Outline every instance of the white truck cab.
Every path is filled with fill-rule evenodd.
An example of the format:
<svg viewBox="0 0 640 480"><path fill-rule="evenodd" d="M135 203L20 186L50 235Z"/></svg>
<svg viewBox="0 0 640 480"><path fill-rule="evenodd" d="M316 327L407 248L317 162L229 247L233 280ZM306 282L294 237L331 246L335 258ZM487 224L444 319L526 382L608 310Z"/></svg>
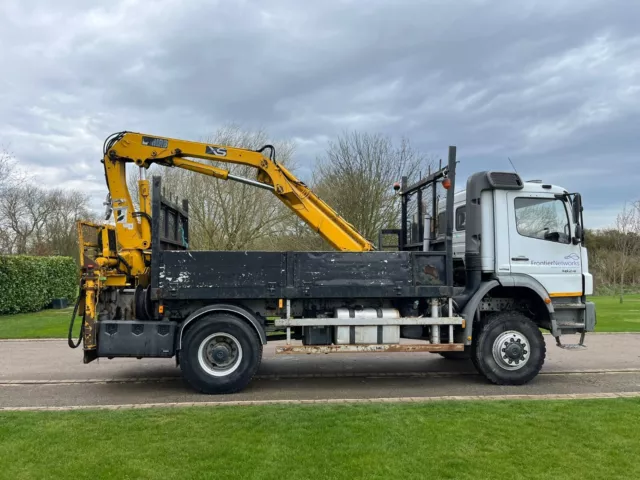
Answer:
<svg viewBox="0 0 640 480"><path fill-rule="evenodd" d="M587 250L576 238L576 228L583 229L574 221L572 201L566 190L561 187L536 181L523 182L523 188L517 191L497 190L486 190L481 193L481 205L483 221L480 246L482 271L498 275L523 274L536 279L548 291L550 298L565 297L580 297L593 294L593 278L589 272ZM456 192L454 202L453 247L454 258L463 265L465 254L466 190ZM442 235L441 226L444 222L444 209L439 209L438 224L438 235Z"/></svg>
<svg viewBox="0 0 640 480"><path fill-rule="evenodd" d="M466 315L473 315L473 310L500 310L507 304L517 307L519 295L534 292L546 305L548 321L538 322L555 335L559 347L561 334L581 333L579 347L583 342L585 332L595 330L595 306L585 298L593 293L593 279L589 271L587 250L584 245L584 233L581 196L558 186L536 181L522 181L518 175L502 172L483 172L470 177L466 190L455 192L452 228L452 249L456 284L469 290L477 290L476 301L468 303ZM438 209L434 241L424 243L436 249L443 244L446 227L446 206L441 204Z"/></svg>

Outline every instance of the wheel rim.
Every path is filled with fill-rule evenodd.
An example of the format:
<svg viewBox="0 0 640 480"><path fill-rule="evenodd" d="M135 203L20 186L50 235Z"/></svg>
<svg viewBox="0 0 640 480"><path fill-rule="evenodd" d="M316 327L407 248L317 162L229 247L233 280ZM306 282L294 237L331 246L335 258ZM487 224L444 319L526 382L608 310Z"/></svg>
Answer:
<svg viewBox="0 0 640 480"><path fill-rule="evenodd" d="M502 333L495 339L493 346L493 355L494 359L499 366L506 370L517 370L523 367L527 364L530 357L530 346L526 337L521 332L511 330Z"/></svg>
<svg viewBox="0 0 640 480"><path fill-rule="evenodd" d="M232 335L223 332L219 332L210 335L201 342L198 351L198 360L202 369L210 375L218 377L229 375L237 369L241 363L243 354L241 345L237 338Z"/></svg>

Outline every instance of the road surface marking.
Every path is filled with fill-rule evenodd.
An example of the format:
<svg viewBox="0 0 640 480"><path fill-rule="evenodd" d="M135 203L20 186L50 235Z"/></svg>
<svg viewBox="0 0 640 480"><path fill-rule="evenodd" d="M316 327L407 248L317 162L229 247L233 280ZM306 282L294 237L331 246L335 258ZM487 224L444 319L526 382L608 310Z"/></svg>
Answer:
<svg viewBox="0 0 640 480"><path fill-rule="evenodd" d="M163 408L239 406L283 405L294 404L300 405L311 404L357 404L364 403L368 404L381 403L424 403L444 401L487 401L540 400L577 400L623 398L640 398L640 392L618 392L614 393L557 394L495 395L420 397L363 398L349 399L288 400L260 400L226 401L186 402L152 403L109 405L83 405L61 406L27 407L0 407L0 412L33 411L61 411L84 410L113 410L136 409Z"/></svg>

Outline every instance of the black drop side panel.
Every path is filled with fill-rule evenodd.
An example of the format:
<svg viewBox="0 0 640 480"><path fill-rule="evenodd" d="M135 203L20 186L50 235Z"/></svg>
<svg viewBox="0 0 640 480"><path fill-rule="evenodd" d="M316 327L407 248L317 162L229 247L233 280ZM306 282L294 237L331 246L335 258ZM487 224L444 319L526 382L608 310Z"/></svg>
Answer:
<svg viewBox="0 0 640 480"><path fill-rule="evenodd" d="M413 284L410 253L405 252L302 252L291 254L293 279L292 283L299 296L315 298L385 297L402 295L404 289L411 288Z"/></svg>
<svg viewBox="0 0 640 480"><path fill-rule="evenodd" d="M312 285L319 287L328 286L412 286L411 263L411 255L406 252L365 252L361 253L351 252L301 252L293 254L295 263L295 277L297 286Z"/></svg>
<svg viewBox="0 0 640 480"><path fill-rule="evenodd" d="M228 299L265 298L281 296L283 284L285 280L285 254L278 252L211 251L162 251L159 269L159 287L158 298L171 299Z"/></svg>
<svg viewBox="0 0 640 480"><path fill-rule="evenodd" d="M443 287L445 278L444 263L445 257L439 254L406 252L303 252L290 254L293 259L293 284L297 293L301 293L305 297L321 298L356 297L386 297L436 295L441 294L438 288L428 293L429 287Z"/></svg>
<svg viewBox="0 0 640 480"><path fill-rule="evenodd" d="M371 298L443 296L445 283L445 256L440 253L402 252L245 252L213 251L166 251L159 252L158 287L152 294L153 298L168 300L221 300L272 298Z"/></svg>

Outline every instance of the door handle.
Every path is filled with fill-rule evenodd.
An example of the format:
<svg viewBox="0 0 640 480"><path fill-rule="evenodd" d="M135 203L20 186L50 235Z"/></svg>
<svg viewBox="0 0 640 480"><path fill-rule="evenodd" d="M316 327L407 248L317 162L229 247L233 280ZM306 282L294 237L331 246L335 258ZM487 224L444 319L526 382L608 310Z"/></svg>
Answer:
<svg viewBox="0 0 640 480"><path fill-rule="evenodd" d="M522 256L518 256L520 257L512 257L511 260L514 261L529 261L529 258Z"/></svg>

